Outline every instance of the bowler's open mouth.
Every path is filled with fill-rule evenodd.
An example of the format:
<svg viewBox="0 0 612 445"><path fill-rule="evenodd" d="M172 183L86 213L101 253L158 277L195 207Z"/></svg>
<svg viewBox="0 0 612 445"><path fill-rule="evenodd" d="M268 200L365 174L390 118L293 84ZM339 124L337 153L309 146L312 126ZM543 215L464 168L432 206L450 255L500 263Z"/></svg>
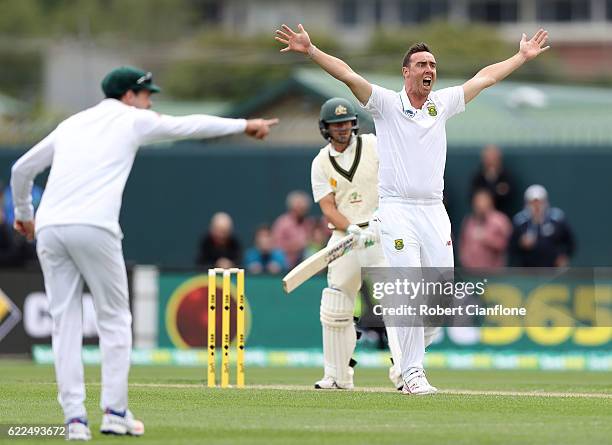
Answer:
<svg viewBox="0 0 612 445"><path fill-rule="evenodd" d="M426 86L431 86L432 78L430 77L425 77L423 80L423 85Z"/></svg>

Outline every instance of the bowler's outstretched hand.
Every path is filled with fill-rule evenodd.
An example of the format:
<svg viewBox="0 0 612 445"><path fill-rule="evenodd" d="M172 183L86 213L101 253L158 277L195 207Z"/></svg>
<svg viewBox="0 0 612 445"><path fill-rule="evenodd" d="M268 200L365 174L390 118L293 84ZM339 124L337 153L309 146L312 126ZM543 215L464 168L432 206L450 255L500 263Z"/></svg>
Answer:
<svg viewBox="0 0 612 445"><path fill-rule="evenodd" d="M301 24L298 25L298 32L293 31L289 26L284 24L281 26L282 30L276 30L275 40L288 46L279 50L282 52L292 51L307 54L311 45L311 41L309 35Z"/></svg>
<svg viewBox="0 0 612 445"><path fill-rule="evenodd" d="M522 38L520 42L520 48L519 53L528 61L533 59L550 48L550 46L544 46L548 39L548 32L543 29L539 29L533 37L528 41L525 33L523 33Z"/></svg>

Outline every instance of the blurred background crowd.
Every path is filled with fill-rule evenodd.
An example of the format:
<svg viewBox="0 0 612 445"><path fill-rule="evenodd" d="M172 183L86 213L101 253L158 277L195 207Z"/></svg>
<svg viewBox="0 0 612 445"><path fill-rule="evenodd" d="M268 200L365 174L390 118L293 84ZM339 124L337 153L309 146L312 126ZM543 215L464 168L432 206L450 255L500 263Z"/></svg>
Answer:
<svg viewBox="0 0 612 445"><path fill-rule="evenodd" d="M448 124L449 161L446 174L446 202L453 223L456 264L467 267L560 266L571 264L576 251L579 265L609 265L612 261L612 238L606 224L612 214L598 193L611 186L606 166L612 159L612 0L317 0L312 2L257 0L0 0L0 179L3 183L0 210L0 266L23 267L35 262L34 246L13 235L11 195L8 185L11 163L69 114L96 103L101 97L99 81L109 69L126 63L151 70L164 92L154 99L154 109L172 114L207 113L230 117L279 116L282 123L265 144L247 144L241 136L189 145L160 146L142 149L127 187L121 224L126 227L125 258L133 263L155 262L172 267L244 266L252 273L282 274L325 245L330 233L311 197L307 163L324 143L317 129L318 110L323 101L334 96L351 97L347 90L297 56L280 57L272 32L283 22L307 24L316 44L343 58L372 81L390 88L401 88L400 66L404 51L414 41L427 41L439 61L439 88L461 82L483 66L513 53L522 32L530 33L541 25L550 30L552 50L470 105L470 110ZM360 113L362 132L374 131L370 116ZM44 185L44 175L34 187L34 202L39 201ZM204 153L200 166L190 156L193 152ZM182 217L177 231L173 229L177 213Z"/></svg>
<svg viewBox="0 0 612 445"><path fill-rule="evenodd" d="M507 266L530 267L567 267L576 247L573 231L563 210L551 205L546 187L534 183L523 192L517 191L512 178L513 174L504 168L501 150L496 145L488 145L482 150L481 162L471 178L470 193L471 211L462 219L455 241L458 265L468 268L491 269ZM286 199L286 211L270 223L264 222L253 229L253 239L246 239L235 231L232 216L224 211L214 212L199 241L194 266L201 268L218 267L223 268L244 267L252 274L279 274L287 272L302 261L325 246L331 234L325 218L311 214L312 198L308 192L296 190L289 193ZM12 231L13 213L10 186L6 186L1 196L0 223L0 267L21 267L35 261L34 246ZM514 194L523 194L524 207L518 210L512 206ZM34 186L33 201L37 206L42 195L42 187Z"/></svg>

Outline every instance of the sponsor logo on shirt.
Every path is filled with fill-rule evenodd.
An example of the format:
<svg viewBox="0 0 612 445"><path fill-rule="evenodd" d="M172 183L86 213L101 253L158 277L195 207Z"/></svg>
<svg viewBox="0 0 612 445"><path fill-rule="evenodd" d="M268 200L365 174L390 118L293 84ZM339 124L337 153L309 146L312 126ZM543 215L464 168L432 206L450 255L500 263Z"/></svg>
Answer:
<svg viewBox="0 0 612 445"><path fill-rule="evenodd" d="M362 197L358 192L354 192L349 195L349 202L350 204L354 204L362 202Z"/></svg>
<svg viewBox="0 0 612 445"><path fill-rule="evenodd" d="M398 250L398 251L403 249L404 248L404 244L403 239L395 239L394 242L395 249Z"/></svg>
<svg viewBox="0 0 612 445"><path fill-rule="evenodd" d="M329 182L332 188L336 188L337 186L337 181L333 178L331 178L330 177Z"/></svg>
<svg viewBox="0 0 612 445"><path fill-rule="evenodd" d="M429 103L427 106L428 114L433 117L437 116L437 111L436 107L434 103Z"/></svg>
<svg viewBox="0 0 612 445"><path fill-rule="evenodd" d="M409 109L404 109L404 113L409 117L414 117L416 113L413 110Z"/></svg>

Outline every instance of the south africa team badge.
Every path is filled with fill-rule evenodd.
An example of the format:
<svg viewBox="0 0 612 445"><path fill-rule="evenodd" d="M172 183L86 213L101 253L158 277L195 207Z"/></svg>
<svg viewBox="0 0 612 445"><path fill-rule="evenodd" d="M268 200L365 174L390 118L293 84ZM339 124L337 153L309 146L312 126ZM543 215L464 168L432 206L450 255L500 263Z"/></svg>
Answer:
<svg viewBox="0 0 612 445"><path fill-rule="evenodd" d="M434 117L437 116L437 110L435 104L431 103L427 105L427 109L430 116Z"/></svg>
<svg viewBox="0 0 612 445"><path fill-rule="evenodd" d="M397 250L401 250L404 248L404 244L403 239L398 239L394 240L395 249Z"/></svg>

